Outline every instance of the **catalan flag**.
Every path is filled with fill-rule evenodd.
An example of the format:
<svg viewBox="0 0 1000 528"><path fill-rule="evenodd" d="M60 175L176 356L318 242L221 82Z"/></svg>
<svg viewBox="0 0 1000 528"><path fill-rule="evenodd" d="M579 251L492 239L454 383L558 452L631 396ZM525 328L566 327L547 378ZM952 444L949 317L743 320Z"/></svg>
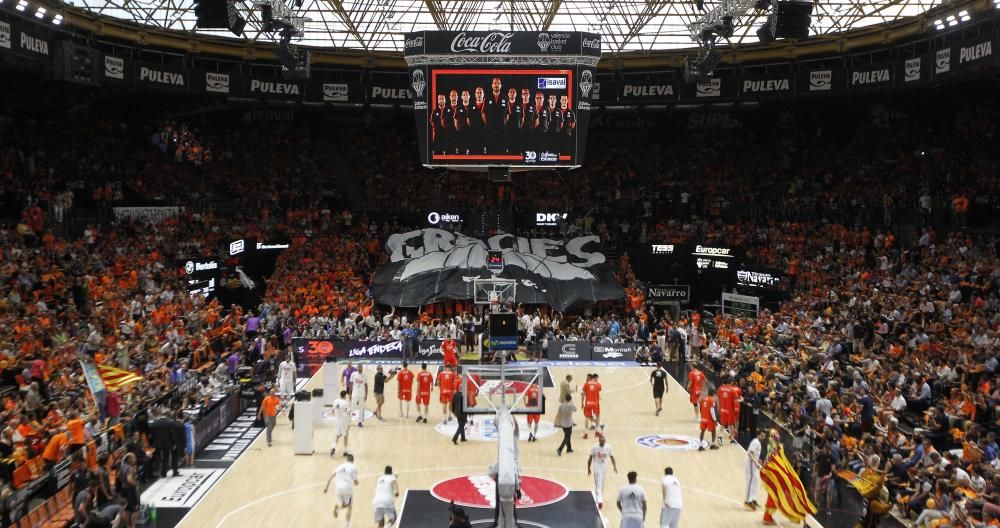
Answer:
<svg viewBox="0 0 1000 528"><path fill-rule="evenodd" d="M793 523L801 523L808 514L817 514L817 508L811 503L799 477L787 459L783 447L779 446L775 453L771 455L760 470L760 476L769 496L780 511Z"/></svg>
<svg viewBox="0 0 1000 528"><path fill-rule="evenodd" d="M101 378L107 390L116 392L126 385L142 380L142 377L132 372L104 365L98 365L97 367Z"/></svg>

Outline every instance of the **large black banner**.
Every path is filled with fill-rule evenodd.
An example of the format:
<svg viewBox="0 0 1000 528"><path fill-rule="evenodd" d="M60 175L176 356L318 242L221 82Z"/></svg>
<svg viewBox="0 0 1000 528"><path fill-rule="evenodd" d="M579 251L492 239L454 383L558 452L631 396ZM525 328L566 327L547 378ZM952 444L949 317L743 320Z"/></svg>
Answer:
<svg viewBox="0 0 1000 528"><path fill-rule="evenodd" d="M563 311L576 304L624 298L624 290L616 283L613 273L599 249L599 238L595 236L578 237L565 241L516 237L508 234L498 235L482 240L439 229L428 228L390 236L386 246L391 260L377 270L371 288L377 302L394 306L417 307L447 299L468 299L474 297L474 279L492 277L485 267L487 250L502 250L506 268L498 276L516 281L516 302L530 304L547 304Z"/></svg>
<svg viewBox="0 0 1000 528"><path fill-rule="evenodd" d="M425 31L405 34L404 43L404 56L429 55L564 55L585 55L599 57L601 53L601 35L590 33L572 32L476 31Z"/></svg>

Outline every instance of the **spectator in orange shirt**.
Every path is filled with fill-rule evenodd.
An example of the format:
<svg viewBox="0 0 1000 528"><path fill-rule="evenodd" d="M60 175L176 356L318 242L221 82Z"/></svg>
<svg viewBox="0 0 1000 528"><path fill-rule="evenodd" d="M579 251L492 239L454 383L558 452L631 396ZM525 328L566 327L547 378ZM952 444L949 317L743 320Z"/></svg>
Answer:
<svg viewBox="0 0 1000 528"><path fill-rule="evenodd" d="M77 451L83 447L86 442L85 421L80 417L79 413L74 412L70 415L70 419L66 423L69 445L69 452L72 453Z"/></svg>
<svg viewBox="0 0 1000 528"><path fill-rule="evenodd" d="M63 458L68 444L67 432L58 432L51 437L44 448L42 455L46 470L51 470L51 468Z"/></svg>

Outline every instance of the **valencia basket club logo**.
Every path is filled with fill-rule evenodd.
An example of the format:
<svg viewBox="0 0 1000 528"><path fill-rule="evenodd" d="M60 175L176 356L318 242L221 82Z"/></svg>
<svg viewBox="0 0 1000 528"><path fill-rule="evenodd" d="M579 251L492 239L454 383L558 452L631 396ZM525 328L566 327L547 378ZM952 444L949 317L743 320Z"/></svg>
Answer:
<svg viewBox="0 0 1000 528"><path fill-rule="evenodd" d="M692 451L697 450L700 444L698 439L691 437L681 435L667 434L654 434L637 437L636 442L641 446L653 449L662 449L674 451Z"/></svg>
<svg viewBox="0 0 1000 528"><path fill-rule="evenodd" d="M412 85L416 98L420 99L423 98L424 90L426 86L424 71L418 69L413 71L412 78Z"/></svg>
<svg viewBox="0 0 1000 528"><path fill-rule="evenodd" d="M447 503L453 502L459 506L471 508L495 508L496 482L489 475L477 475L457 477L439 482L431 488L430 493L437 499ZM516 508L527 508L544 506L556 503L564 499L568 494L568 489L561 483L548 479L530 476L522 476L520 483L521 495L516 504Z"/></svg>
<svg viewBox="0 0 1000 528"><path fill-rule="evenodd" d="M593 87L593 74L591 70L584 70L581 74L581 79L579 84L581 91L581 96L585 98L590 97L590 93Z"/></svg>

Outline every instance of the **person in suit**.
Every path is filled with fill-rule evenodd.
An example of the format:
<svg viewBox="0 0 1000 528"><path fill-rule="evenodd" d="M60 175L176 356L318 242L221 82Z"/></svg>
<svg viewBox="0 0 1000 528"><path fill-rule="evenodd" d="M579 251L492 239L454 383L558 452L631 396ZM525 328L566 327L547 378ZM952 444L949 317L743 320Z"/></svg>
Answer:
<svg viewBox="0 0 1000 528"><path fill-rule="evenodd" d="M167 470L171 463L174 447L176 444L174 437L175 433L172 421L168 416L161 416L154 420L150 427L152 435L153 445L155 449L156 466L162 479L167 476ZM174 476L180 475L176 471L176 463L174 463Z"/></svg>
<svg viewBox="0 0 1000 528"><path fill-rule="evenodd" d="M457 419L458 423L456 431L452 439L453 444L457 444L460 437L462 442L466 442L465 428L467 423L467 416L464 410L464 402L462 392L461 390L457 390L452 397L451 404L452 412Z"/></svg>
<svg viewBox="0 0 1000 528"><path fill-rule="evenodd" d="M573 452L571 442L573 423L573 413L577 410L572 402L572 395L568 393L563 395L563 400L558 409L555 426L562 428L564 435L563 441L557 449L557 455L561 456L564 447L569 454ZM568 375L566 384L571 378Z"/></svg>

